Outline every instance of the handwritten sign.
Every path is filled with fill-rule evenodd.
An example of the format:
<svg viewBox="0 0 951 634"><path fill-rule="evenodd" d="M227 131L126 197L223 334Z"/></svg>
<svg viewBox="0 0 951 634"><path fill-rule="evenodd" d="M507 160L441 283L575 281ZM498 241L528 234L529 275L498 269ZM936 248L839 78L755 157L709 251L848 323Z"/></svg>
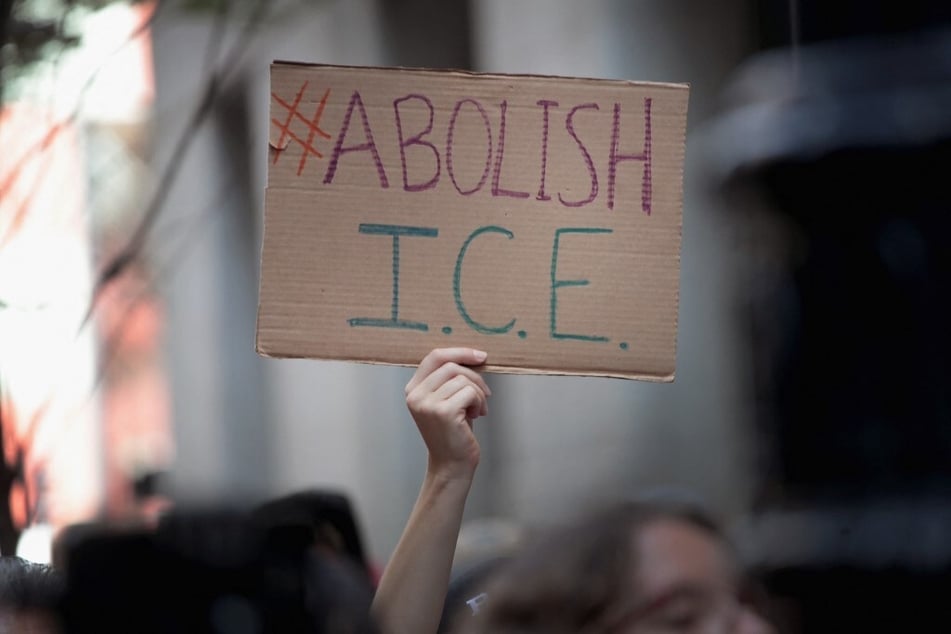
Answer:
<svg viewBox="0 0 951 634"><path fill-rule="evenodd" d="M674 378L677 323L683 155L688 89L687 85L275 63L271 70L269 165L257 338L258 352L267 355L415 365L430 348L463 345L488 350L491 371L576 374L669 381Z"/></svg>

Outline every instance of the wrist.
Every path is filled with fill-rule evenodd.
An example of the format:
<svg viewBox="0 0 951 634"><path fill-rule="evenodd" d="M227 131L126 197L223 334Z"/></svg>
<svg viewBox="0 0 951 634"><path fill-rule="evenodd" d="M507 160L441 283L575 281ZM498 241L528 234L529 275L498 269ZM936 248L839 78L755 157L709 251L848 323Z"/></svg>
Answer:
<svg viewBox="0 0 951 634"><path fill-rule="evenodd" d="M435 485L441 488L445 487L460 488L467 490L471 485L475 472L475 465L459 464L442 464L436 463L430 460L427 467L426 479L430 484Z"/></svg>

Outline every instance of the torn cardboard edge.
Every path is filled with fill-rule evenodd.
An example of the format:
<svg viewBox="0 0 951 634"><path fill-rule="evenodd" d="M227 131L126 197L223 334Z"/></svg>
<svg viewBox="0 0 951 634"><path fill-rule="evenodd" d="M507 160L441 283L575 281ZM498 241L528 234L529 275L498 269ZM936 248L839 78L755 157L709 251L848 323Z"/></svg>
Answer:
<svg viewBox="0 0 951 634"><path fill-rule="evenodd" d="M518 78L549 80L562 80L570 82L589 83L600 85L615 85L631 87L658 88L681 90L690 88L689 82L665 82L643 81L614 78L597 78L562 75L552 75L525 73L511 73L476 71L460 69L443 69L420 67L382 66L367 66L315 63L281 60L274 60L271 64L272 73L275 67L298 67L307 69L320 68L361 71L409 72L415 74L420 74L438 76L448 76L466 79L479 79Z"/></svg>

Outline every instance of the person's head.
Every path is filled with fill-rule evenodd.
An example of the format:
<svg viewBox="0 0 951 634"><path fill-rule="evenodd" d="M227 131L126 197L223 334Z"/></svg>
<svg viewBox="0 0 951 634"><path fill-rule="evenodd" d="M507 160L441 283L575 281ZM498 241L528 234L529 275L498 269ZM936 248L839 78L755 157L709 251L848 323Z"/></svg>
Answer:
<svg viewBox="0 0 951 634"><path fill-rule="evenodd" d="M57 612L63 590L62 581L57 573L48 566L31 562L15 556L2 556L0 560L0 634L16 632L20 634L46 634L58 631Z"/></svg>
<svg viewBox="0 0 951 634"><path fill-rule="evenodd" d="M740 574L727 541L716 524L706 514L692 506L663 502L639 502L617 506L544 537L512 561L489 587L479 614L469 622L465 632L504 634L567 633L606 634L758 634L770 631L767 625L739 602Z"/></svg>
<svg viewBox="0 0 951 634"><path fill-rule="evenodd" d="M373 592L365 573L344 557L311 547L306 530L304 537L285 530L275 534L255 521L248 513L226 509L179 509L164 516L156 529L129 528L102 525L96 530L92 526L72 540L64 556L66 584L63 618L64 632L136 632L144 634L234 632L295 632L319 634L372 634L376 631L368 614Z"/></svg>
<svg viewBox="0 0 951 634"><path fill-rule="evenodd" d="M254 520L275 539L289 541L303 539L305 545L330 555L346 558L361 569L370 580L371 567L363 547L356 515L349 500L345 495L332 491L314 489L301 491L271 500L257 507L253 512Z"/></svg>

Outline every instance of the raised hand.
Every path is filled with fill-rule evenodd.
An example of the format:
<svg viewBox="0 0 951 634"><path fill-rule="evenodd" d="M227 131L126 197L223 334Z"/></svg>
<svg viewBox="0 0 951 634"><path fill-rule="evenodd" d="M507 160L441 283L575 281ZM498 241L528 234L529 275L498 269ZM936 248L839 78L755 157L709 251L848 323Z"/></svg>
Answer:
<svg viewBox="0 0 951 634"><path fill-rule="evenodd" d="M479 458L480 449L472 430L472 421L487 413L488 386L473 366L483 365L487 357L486 352L465 348L435 349L425 357L405 389L406 402L429 452L428 468L418 498L395 551L383 574L373 605L373 613L383 634L436 634L448 586L450 571L465 504Z"/></svg>
<svg viewBox="0 0 951 634"><path fill-rule="evenodd" d="M471 477L479 461L480 449L472 430L472 422L477 418L488 413L487 400L491 392L481 375L470 367L483 364L488 356L485 352L466 348L433 349L421 362L416 372L405 388L407 406L429 451L429 469L432 474L447 477Z"/></svg>

